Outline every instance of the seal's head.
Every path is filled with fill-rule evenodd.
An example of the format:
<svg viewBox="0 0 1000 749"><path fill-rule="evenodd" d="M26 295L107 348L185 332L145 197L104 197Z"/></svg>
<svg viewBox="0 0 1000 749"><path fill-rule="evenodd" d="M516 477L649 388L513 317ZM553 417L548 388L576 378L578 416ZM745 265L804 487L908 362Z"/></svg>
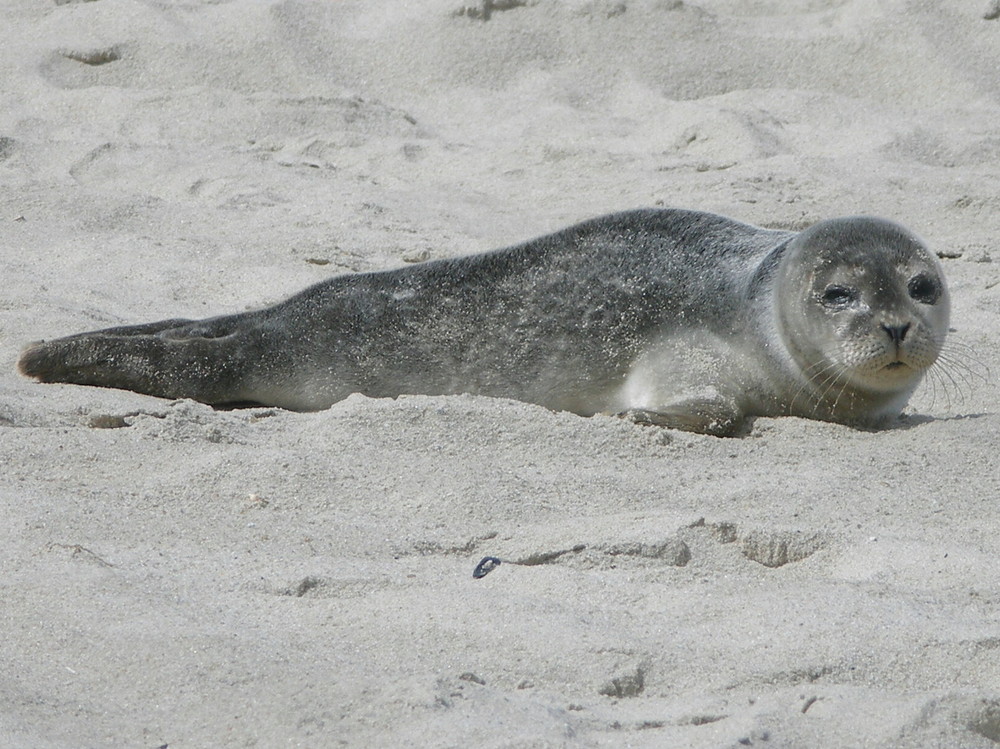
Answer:
<svg viewBox="0 0 1000 749"><path fill-rule="evenodd" d="M778 329L786 347L806 379L799 403L790 404L790 412L802 415L822 414L837 421L866 423L900 409L940 353L948 327L949 299L939 262L918 238L894 223L879 218L855 217L821 221L793 238L782 256L776 281L776 309Z"/></svg>

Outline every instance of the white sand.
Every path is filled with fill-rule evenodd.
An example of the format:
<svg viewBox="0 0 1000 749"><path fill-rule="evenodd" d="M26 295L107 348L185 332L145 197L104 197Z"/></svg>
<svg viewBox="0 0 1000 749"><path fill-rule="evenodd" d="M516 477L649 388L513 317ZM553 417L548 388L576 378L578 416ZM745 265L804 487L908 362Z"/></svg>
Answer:
<svg viewBox="0 0 1000 749"><path fill-rule="evenodd" d="M197 2L6 0L0 13L0 219L4 299L0 303L0 586L0 747L305 746L992 747L1000 743L1000 426L996 376L1000 364L1000 20L987 20L989 0L530 0L522 4L497 0L487 21L479 4L464 0L222 0ZM954 300L952 348L897 428L877 434L797 419L759 420L749 438L722 441L481 398L349 399L322 414L216 410L115 391L30 383L13 370L24 342L121 323L218 314L264 305L338 272L396 267L409 252L439 257L500 247L599 213L653 204L708 209L762 225L798 228L820 218L861 212L889 216L912 228L943 253ZM501 566L481 581L470 576L484 554L545 563Z"/></svg>

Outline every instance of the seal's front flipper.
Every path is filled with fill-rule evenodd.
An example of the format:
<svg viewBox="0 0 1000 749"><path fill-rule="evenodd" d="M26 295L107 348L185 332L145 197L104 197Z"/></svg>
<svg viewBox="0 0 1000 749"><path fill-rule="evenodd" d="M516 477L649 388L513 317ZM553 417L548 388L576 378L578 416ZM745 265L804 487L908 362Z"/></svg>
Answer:
<svg viewBox="0 0 1000 749"><path fill-rule="evenodd" d="M749 430L750 420L730 401L723 399L691 399L655 409L631 409L615 414L644 426L656 426L723 437L743 436Z"/></svg>

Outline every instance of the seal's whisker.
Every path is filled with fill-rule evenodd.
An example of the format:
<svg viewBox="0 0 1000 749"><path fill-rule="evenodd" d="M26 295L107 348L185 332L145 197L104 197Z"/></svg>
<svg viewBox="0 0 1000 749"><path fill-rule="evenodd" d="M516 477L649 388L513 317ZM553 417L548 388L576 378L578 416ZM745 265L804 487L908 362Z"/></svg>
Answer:
<svg viewBox="0 0 1000 749"><path fill-rule="evenodd" d="M849 380L841 368L831 363L819 375L823 380L817 381L816 396L815 402L811 413L818 414L820 408L828 399L829 395L837 385L840 379L844 377L844 388L848 384ZM835 410L839 402L839 398L843 391L843 388L833 402L832 409Z"/></svg>
<svg viewBox="0 0 1000 749"><path fill-rule="evenodd" d="M847 373L842 370L837 373L837 377L843 377L843 383L837 395L834 399L832 408L835 411L840 404L841 399L847 391L850 381L848 376L847 378ZM852 392L849 396L853 402L854 393ZM830 389L832 389L832 385Z"/></svg>
<svg viewBox="0 0 1000 749"><path fill-rule="evenodd" d="M936 402L937 384L940 383L940 388L946 400L945 407L950 410L953 406L953 396L958 404L964 405L975 390L977 383L990 382L990 369L973 355L972 349L963 350L959 347L950 345L940 353L937 362L929 369L925 380L932 389L929 407L933 407Z"/></svg>
<svg viewBox="0 0 1000 749"><path fill-rule="evenodd" d="M939 358L935 366L930 368L929 373L938 378L945 390L948 390L947 383L951 384L955 391L964 397L965 390L971 391L974 385L974 372L954 362Z"/></svg>
<svg viewBox="0 0 1000 749"><path fill-rule="evenodd" d="M789 403L789 411L795 414L795 405L800 396L804 395L808 390L811 395L815 393L817 381L832 366L829 362L823 361L819 361L809 366L803 371L804 379L793 395ZM812 412L815 413L815 405Z"/></svg>
<svg viewBox="0 0 1000 749"><path fill-rule="evenodd" d="M938 361L949 367L953 367L960 370L973 380L983 383L988 383L992 377L989 366L978 357L975 349L956 343L949 343L944 346L938 356Z"/></svg>
<svg viewBox="0 0 1000 749"><path fill-rule="evenodd" d="M955 381L947 371L937 365L929 369L925 378L925 386L931 389L930 401L927 405L928 410L936 407L939 388L945 402L945 408L949 410L953 407L951 389L948 384L955 385ZM955 392L961 404L965 399L962 387L956 387Z"/></svg>

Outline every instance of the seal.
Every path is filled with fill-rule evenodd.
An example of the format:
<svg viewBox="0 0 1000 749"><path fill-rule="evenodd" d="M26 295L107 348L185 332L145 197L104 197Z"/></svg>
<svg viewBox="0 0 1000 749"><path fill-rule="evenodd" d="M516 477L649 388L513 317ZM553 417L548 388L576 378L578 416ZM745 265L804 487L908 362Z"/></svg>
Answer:
<svg viewBox="0 0 1000 749"><path fill-rule="evenodd" d="M948 329L949 297L938 261L919 239L899 225L873 216L826 219L799 233L759 228L706 212L650 208L603 216L506 249L379 272L341 275L319 283L274 306L255 311L194 321L177 319L90 332L28 346L18 362L21 373L39 380L121 388L168 398L189 398L215 405L247 402L296 410L321 410L355 392L375 397L469 393L520 400L584 415L618 414L640 423L718 435L743 434L754 417L792 415L869 428L883 427L898 414L940 352Z"/></svg>

